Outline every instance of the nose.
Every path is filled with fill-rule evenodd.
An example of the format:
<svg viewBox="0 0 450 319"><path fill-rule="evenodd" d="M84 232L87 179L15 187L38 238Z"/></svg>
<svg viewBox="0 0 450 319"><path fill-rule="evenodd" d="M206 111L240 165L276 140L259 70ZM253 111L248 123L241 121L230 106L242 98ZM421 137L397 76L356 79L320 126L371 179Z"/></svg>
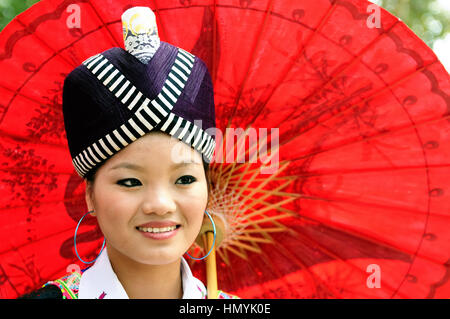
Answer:
<svg viewBox="0 0 450 319"><path fill-rule="evenodd" d="M154 214L163 215L169 213L175 213L176 209L176 204L173 195L167 187L159 186L151 186L144 192L142 200L142 211L146 214Z"/></svg>

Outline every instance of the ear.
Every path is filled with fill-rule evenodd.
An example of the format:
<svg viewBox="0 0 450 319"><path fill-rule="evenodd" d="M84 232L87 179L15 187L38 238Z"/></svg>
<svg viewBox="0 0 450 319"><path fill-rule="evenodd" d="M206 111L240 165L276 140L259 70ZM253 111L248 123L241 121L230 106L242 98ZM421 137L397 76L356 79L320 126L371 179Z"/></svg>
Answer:
<svg viewBox="0 0 450 319"><path fill-rule="evenodd" d="M95 209L95 204L94 206L95 201L94 200L94 196L93 183L86 181L85 198L88 209L88 211L93 211L93 213L91 213L91 216L96 216Z"/></svg>

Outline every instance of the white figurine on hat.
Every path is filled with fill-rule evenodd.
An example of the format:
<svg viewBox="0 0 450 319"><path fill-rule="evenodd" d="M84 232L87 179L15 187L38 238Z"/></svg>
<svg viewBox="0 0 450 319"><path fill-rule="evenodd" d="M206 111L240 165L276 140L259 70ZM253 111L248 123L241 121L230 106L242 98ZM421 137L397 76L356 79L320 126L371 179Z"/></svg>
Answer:
<svg viewBox="0 0 450 319"><path fill-rule="evenodd" d="M127 10L122 14L123 35L126 52L127 51L132 54L142 62L142 63L147 64L160 46L160 40L157 29L156 18L152 10L147 7L134 7Z"/></svg>

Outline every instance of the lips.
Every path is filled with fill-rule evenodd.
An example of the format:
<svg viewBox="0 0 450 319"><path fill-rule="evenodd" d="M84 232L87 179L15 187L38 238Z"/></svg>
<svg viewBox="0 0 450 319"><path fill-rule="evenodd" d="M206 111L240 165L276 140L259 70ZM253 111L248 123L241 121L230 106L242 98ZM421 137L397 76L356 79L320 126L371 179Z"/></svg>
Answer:
<svg viewBox="0 0 450 319"><path fill-rule="evenodd" d="M173 221L154 221L139 225L136 228L144 237L149 238L156 240L163 240L171 238L175 236L178 232L181 225Z"/></svg>
<svg viewBox="0 0 450 319"><path fill-rule="evenodd" d="M180 224L173 221L153 221L151 222L150 222L137 226L137 228L163 228L175 226L179 226Z"/></svg>

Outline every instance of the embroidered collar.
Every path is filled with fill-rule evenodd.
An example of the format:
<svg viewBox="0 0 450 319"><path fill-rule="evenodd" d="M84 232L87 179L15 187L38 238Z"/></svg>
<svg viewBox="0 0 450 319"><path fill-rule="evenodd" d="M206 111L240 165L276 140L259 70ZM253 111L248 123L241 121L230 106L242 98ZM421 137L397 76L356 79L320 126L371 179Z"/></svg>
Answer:
<svg viewBox="0 0 450 319"><path fill-rule="evenodd" d="M127 299L129 298L125 290L113 270L107 253L107 249L105 248L92 267L85 270L81 277L78 294L78 299ZM181 256L181 271L183 291L183 299L206 299L206 289L203 283L193 276L188 264L185 259Z"/></svg>

